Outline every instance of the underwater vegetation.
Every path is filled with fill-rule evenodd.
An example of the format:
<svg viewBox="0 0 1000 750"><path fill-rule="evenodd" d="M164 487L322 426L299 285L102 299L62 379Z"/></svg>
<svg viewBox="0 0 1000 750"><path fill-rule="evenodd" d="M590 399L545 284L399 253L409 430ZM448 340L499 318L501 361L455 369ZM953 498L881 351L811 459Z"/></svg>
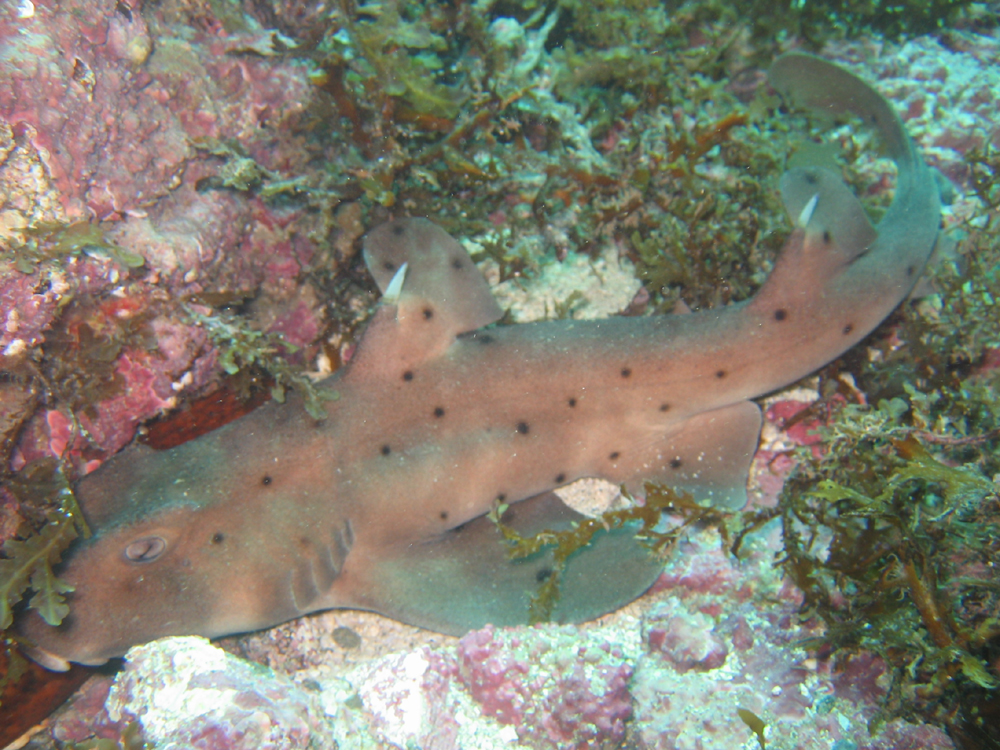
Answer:
<svg viewBox="0 0 1000 750"><path fill-rule="evenodd" d="M751 0L733 4L759 21L755 24L758 34L781 24L814 43L836 36L852 37L875 32L890 40L930 33L959 24L962 20L976 16L973 0L783 0L777 4Z"/></svg>
<svg viewBox="0 0 1000 750"><path fill-rule="evenodd" d="M933 458L917 438L891 439L892 427L880 432L872 422L892 425L891 405L884 405L887 412L855 420L843 418L836 421L837 438L827 443L832 453L823 463L822 478L805 468L790 480L779 504L785 540L784 566L806 597L804 613L820 615L828 627L822 639L837 660L847 661L859 648L880 654L893 669L893 683L872 730L889 717L918 717L939 723L960 734L988 729L980 706L991 700L1000 684L994 666L999 624L996 580L988 571L995 556L1000 512L995 484L970 467L951 467Z"/></svg>
<svg viewBox="0 0 1000 750"><path fill-rule="evenodd" d="M919 717L946 727L960 747L989 747L999 720L1000 586L995 567L1000 526L1000 397L996 355L1000 332L996 303L1000 287L1000 242L997 238L998 216L994 206L961 230L960 256L930 269L935 292L904 312L894 341L875 345L877 355L857 373L857 384L871 405L834 406L827 425L821 429L823 453L807 455L784 489L779 505L785 540L784 568L806 595L806 610L823 618L827 625L824 647L845 662L861 649L880 654L893 669L893 682L878 722L892 716Z"/></svg>

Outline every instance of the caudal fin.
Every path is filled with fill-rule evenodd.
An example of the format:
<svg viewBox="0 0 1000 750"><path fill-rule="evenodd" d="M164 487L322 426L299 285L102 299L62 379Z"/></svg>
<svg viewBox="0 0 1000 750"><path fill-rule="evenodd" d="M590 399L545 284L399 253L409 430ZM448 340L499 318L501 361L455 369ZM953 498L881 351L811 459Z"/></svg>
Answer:
<svg viewBox="0 0 1000 750"><path fill-rule="evenodd" d="M890 154L902 170L912 168L920 159L896 111L880 94L855 75L814 55L792 51L777 58L768 72L768 80L772 87L798 106L837 117L850 113L860 118L869 126L877 130L885 141Z"/></svg>

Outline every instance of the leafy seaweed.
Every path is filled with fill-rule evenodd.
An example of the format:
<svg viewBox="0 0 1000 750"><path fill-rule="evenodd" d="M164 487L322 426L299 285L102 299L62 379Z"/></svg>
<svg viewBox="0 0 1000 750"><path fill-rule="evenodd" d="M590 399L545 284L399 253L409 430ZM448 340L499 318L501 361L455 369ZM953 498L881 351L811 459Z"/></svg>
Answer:
<svg viewBox="0 0 1000 750"><path fill-rule="evenodd" d="M437 54L447 49L448 45L443 37L433 32L427 23L407 21L401 14L400 2L391 0L374 11L366 8L373 20L358 17L351 13L345 15L349 22L347 27L366 63L356 68L357 74L375 76L380 89L389 96L400 99L416 113L451 119L459 113L462 102L467 96L460 88L443 84L439 79L445 65Z"/></svg>
<svg viewBox="0 0 1000 750"><path fill-rule="evenodd" d="M26 507L47 508L43 522L37 532L31 531L7 540L0 549L0 631L10 627L14 606L23 599L29 589L34 592L28 601L28 607L36 610L52 626L58 625L69 611L63 595L72 591L72 587L59 579L53 570L61 555L78 536L89 537L91 533L78 506L75 495L60 465L53 459L42 459L31 464L16 476L8 478L5 482L6 489Z"/></svg>
<svg viewBox="0 0 1000 750"><path fill-rule="evenodd" d="M63 595L72 591L73 587L58 579L54 574L52 568L59 560L61 554L79 534L77 522L68 514L62 515L54 513L49 516L48 522L38 533L23 540L9 539L3 544L0 562L0 630L9 627L13 619L13 606L22 599L29 587L35 592L29 600L29 608L37 610L47 623L54 626L58 625L69 611Z"/></svg>
<svg viewBox="0 0 1000 750"><path fill-rule="evenodd" d="M984 145L972 148L966 155L966 162L970 165L969 178L974 191L985 206L994 209L1000 208L1000 150L987 141Z"/></svg>
<svg viewBox="0 0 1000 750"><path fill-rule="evenodd" d="M893 671L893 685L874 724L893 718L918 716L952 727L972 717L976 703L1000 686L989 655L1000 634L1000 589L983 566L996 555L1000 528L1000 503L995 485L972 465L952 466L934 456L917 436L925 434L904 422L905 410L897 403L883 401L877 409L845 408L824 432L827 454L810 458L788 482L779 500L785 543L784 568L805 595L805 611L821 616L828 626L824 639L843 660L860 648L881 655ZM919 403L911 403L912 411L920 411Z"/></svg>
<svg viewBox="0 0 1000 750"><path fill-rule="evenodd" d="M84 221L79 221L67 224L43 223L20 231L26 237L23 243L13 245L8 252L12 255L17 269L23 273L32 273L39 262L46 260L61 260L68 256L96 253L108 256L119 266L126 269L139 268L145 265L145 260L142 256L123 248L108 240L100 224Z"/></svg>
<svg viewBox="0 0 1000 750"><path fill-rule="evenodd" d="M756 736L761 750L765 750L766 746L765 736L766 724L761 718L751 711L741 707L736 710L739 717Z"/></svg>
<svg viewBox="0 0 1000 750"><path fill-rule="evenodd" d="M294 366L281 354L294 352L297 348L283 339L280 335L254 329L237 316L227 312L217 311L207 313L189 306L188 311L191 321L205 330L218 350L220 366L230 375L258 368L267 373L272 380L271 397L280 403L284 402L287 389L293 388L302 395L307 412L316 420L323 420L328 416L323 403L339 398L339 394L334 389L317 387L310 378L303 373L302 368Z"/></svg>

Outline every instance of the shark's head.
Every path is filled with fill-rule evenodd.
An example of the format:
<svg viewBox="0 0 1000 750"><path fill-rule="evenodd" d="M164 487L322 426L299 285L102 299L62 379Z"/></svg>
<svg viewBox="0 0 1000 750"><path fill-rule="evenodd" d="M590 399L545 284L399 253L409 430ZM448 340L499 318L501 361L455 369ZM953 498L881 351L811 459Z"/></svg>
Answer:
<svg viewBox="0 0 1000 750"><path fill-rule="evenodd" d="M57 575L75 589L67 597L71 611L56 628L47 624L36 611L28 613L21 626L22 634L40 650L34 653L47 666L57 667L59 660L95 665L125 653L131 646L168 635L219 632L220 613L232 605L239 592L218 587L217 582L226 569L240 563L234 552L235 540L213 526L203 510L179 507L154 514L141 522L98 533L72 550Z"/></svg>
<svg viewBox="0 0 1000 750"><path fill-rule="evenodd" d="M132 646L170 635L202 635L209 637L258 629L302 614L337 581L353 539L350 526L320 524L299 487L310 462L270 452L270 442L281 426L273 418L274 431L257 430L235 441L228 427L168 451L154 451L138 446L128 449L76 485L77 498L94 533L90 539L77 541L54 572L74 590L65 596L71 611L57 627L49 626L36 611L29 612L20 623L21 633L39 650L33 655L46 666L58 667L61 660L94 665L123 654ZM303 507L304 515L289 509Z"/></svg>

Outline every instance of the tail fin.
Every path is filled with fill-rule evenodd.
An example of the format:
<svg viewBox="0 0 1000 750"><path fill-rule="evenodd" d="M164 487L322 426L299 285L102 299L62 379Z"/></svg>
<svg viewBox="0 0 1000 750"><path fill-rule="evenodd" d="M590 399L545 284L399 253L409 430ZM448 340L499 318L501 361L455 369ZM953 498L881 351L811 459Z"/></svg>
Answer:
<svg viewBox="0 0 1000 750"><path fill-rule="evenodd" d="M816 56L793 51L776 59L769 70L768 79L773 88L799 106L818 112L824 112L834 115L854 114L879 132L885 141L891 157L901 170L913 168L920 160L899 116L889 103L865 82L851 73Z"/></svg>

